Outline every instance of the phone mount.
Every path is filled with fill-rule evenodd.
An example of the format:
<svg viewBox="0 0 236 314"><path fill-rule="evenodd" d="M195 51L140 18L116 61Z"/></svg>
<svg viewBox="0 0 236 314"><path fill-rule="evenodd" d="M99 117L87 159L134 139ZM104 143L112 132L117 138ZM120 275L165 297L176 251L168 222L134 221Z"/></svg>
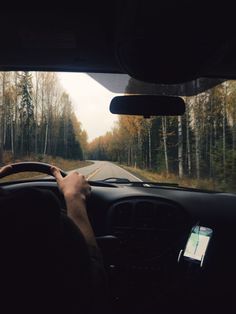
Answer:
<svg viewBox="0 0 236 314"><path fill-rule="evenodd" d="M198 223L194 226L193 226L190 232L188 239L184 248L180 250L178 255L177 262L179 263L183 261L185 264L194 265L192 264L198 265L200 269L204 266L204 262L210 240L212 236L213 231L210 227L200 226L198 221Z"/></svg>
<svg viewBox="0 0 236 314"><path fill-rule="evenodd" d="M182 248L179 252L177 260L178 263L181 263L183 261L196 264L199 264L199 267L202 268L203 266L204 261L205 257L205 255L202 255L201 260L199 262L193 259L187 258L189 259L185 259L183 254L184 252L184 251Z"/></svg>

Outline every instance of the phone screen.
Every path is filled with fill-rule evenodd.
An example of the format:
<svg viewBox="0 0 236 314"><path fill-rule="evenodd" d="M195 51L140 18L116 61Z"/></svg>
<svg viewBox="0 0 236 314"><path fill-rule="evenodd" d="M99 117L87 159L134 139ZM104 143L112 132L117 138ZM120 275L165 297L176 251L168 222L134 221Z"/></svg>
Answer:
<svg viewBox="0 0 236 314"><path fill-rule="evenodd" d="M201 262L205 255L210 239L212 235L212 229L206 227L200 226L194 226L192 230L185 248L184 254L184 257L189 258L193 260Z"/></svg>

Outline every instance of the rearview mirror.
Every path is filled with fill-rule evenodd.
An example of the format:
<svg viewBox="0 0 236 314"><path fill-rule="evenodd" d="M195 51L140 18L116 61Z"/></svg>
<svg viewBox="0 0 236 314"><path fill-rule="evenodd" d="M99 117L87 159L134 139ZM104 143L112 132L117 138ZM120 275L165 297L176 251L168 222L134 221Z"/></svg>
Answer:
<svg viewBox="0 0 236 314"><path fill-rule="evenodd" d="M128 95L124 96L117 96L113 98L110 104L110 112L114 114L129 115L141 115L145 117L156 116L174 116L183 115L185 111L185 103L183 99L179 97L169 96L145 95Z"/></svg>

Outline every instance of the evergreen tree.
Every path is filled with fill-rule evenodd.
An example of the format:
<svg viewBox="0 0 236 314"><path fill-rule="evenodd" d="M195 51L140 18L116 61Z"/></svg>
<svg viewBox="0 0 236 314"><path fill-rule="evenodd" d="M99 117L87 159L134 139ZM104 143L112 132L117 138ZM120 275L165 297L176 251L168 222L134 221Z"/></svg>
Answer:
<svg viewBox="0 0 236 314"><path fill-rule="evenodd" d="M32 141L33 143L33 130L35 126L34 115L34 106L32 100L32 76L29 72L25 71L20 75L21 79L20 83L21 91L21 100L19 106L20 117L21 135L21 155L25 154L29 155L33 148Z"/></svg>

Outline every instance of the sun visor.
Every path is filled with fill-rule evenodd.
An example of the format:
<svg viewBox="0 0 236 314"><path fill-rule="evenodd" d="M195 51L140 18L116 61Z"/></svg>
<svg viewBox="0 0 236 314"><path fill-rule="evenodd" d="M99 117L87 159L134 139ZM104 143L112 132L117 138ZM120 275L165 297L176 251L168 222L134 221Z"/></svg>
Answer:
<svg viewBox="0 0 236 314"><path fill-rule="evenodd" d="M191 10L191 5L185 6L183 2L183 12L175 7L176 4L161 4L158 9L153 2L153 8L145 2L141 4L137 2L136 6L131 5L127 6L123 13L117 33L116 48L116 55L123 70L135 79L160 84L177 84L193 80L203 76L204 68L208 61L219 47L219 39L216 35L216 30L212 27L208 27L205 31L204 25L208 25L208 20L206 15L201 14L201 24L199 24L199 12Z"/></svg>
<svg viewBox="0 0 236 314"><path fill-rule="evenodd" d="M117 55L122 68L133 77L137 79L154 83L158 83L171 84L180 83L196 79L198 75L198 70L200 61L198 56L191 54L180 46L178 42L168 41L164 39L152 38L151 39L143 38L133 38L126 41L119 42L117 49Z"/></svg>
<svg viewBox="0 0 236 314"><path fill-rule="evenodd" d="M128 74L108 73L87 73L90 77L100 84L105 88L114 93L119 94L129 94L162 95L185 96L191 96L196 95L209 89L225 81L225 79L220 79L200 78L196 80L184 83L178 84L158 84L145 82L131 78Z"/></svg>

